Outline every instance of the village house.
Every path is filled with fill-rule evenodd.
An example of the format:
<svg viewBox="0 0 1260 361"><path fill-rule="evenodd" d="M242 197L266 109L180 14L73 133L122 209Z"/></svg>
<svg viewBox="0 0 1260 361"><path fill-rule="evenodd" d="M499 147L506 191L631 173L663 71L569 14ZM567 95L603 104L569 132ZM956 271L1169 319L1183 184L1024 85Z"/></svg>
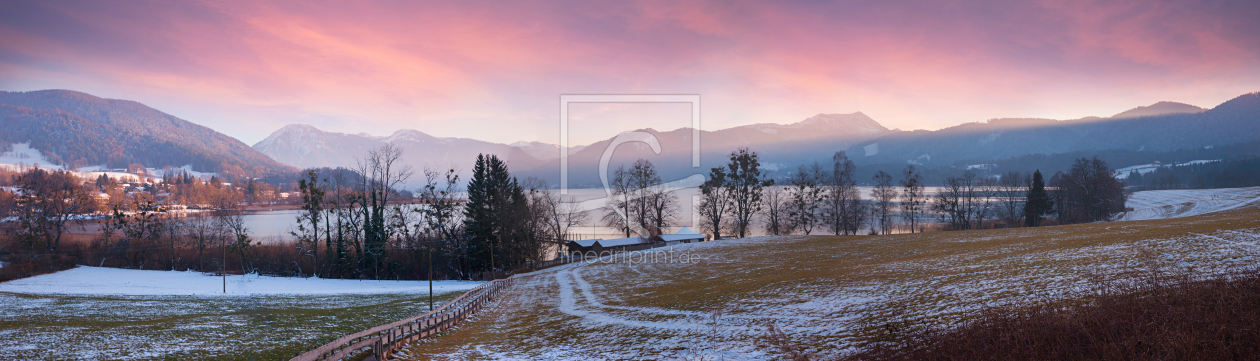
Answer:
<svg viewBox="0 0 1260 361"><path fill-rule="evenodd" d="M675 233L657 236L649 238L643 237L634 237L610 239L594 239L569 241L568 248L570 253L585 253L589 252L600 253L607 251L615 253L670 246L685 243L701 242L705 240L705 236L685 226Z"/></svg>

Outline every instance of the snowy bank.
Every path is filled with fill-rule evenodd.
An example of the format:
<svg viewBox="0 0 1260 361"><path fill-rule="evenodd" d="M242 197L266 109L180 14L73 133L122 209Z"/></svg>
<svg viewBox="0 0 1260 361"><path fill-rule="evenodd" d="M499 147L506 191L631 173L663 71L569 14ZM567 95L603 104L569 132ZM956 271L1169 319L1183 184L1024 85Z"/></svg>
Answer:
<svg viewBox="0 0 1260 361"><path fill-rule="evenodd" d="M0 292L35 294L112 295L146 296L167 295L230 296L265 295L314 295L411 293L427 294L429 290L429 281L387 281L276 277L252 275L227 275L226 295L224 291L224 278L195 272L137 270L81 266L74 269L0 283ZM433 281L433 293L461 292L475 287L482 283L471 281Z"/></svg>
<svg viewBox="0 0 1260 361"><path fill-rule="evenodd" d="M1119 215L1117 220L1141 220L1164 219L1193 216L1234 209L1260 201L1260 187L1241 188L1202 189L1190 190L1161 190L1136 192L1130 195L1125 205L1134 210Z"/></svg>

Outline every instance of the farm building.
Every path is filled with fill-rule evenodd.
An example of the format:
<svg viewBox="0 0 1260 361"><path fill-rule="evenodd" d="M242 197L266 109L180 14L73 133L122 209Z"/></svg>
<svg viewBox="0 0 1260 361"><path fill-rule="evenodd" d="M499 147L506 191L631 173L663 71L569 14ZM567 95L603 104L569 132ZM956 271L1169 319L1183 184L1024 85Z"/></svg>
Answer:
<svg viewBox="0 0 1260 361"><path fill-rule="evenodd" d="M687 243L700 242L705 240L705 236L699 233L694 231L688 227L684 226L679 231L674 234L662 235L659 236L666 245L670 246L682 243Z"/></svg>
<svg viewBox="0 0 1260 361"><path fill-rule="evenodd" d="M686 227L682 227L679 231L673 234L662 235L650 238L640 237L634 237L610 239L594 239L569 241L568 246L570 253L600 252L607 251L615 252L636 250L674 245L682 243L688 243L704 241L705 236Z"/></svg>

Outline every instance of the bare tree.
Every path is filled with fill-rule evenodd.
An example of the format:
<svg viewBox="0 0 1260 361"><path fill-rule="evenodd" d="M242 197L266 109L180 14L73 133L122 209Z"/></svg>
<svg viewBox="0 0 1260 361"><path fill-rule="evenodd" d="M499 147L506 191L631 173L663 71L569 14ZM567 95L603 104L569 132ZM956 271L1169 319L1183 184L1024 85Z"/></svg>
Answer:
<svg viewBox="0 0 1260 361"><path fill-rule="evenodd" d="M754 216L761 212L764 206L762 201L764 188L773 185L773 180L767 180L761 173L758 154L746 148L741 148L730 154L726 179L727 194L731 199L732 220L735 227L735 231L741 238L747 236L751 222Z"/></svg>
<svg viewBox="0 0 1260 361"><path fill-rule="evenodd" d="M628 180L631 197L628 217L635 228L645 230L647 234L639 233L643 237L648 237L659 234L659 230L654 231L649 228L653 225L651 221L652 207L650 196L651 188L655 185L660 183L660 179L653 164L645 159L639 159L629 168Z"/></svg>
<svg viewBox="0 0 1260 361"><path fill-rule="evenodd" d="M240 262L242 272L248 273L252 271L251 259L250 254L252 243L248 229L244 222L244 212L241 206L242 201L238 195L225 193L215 200L215 218L225 230L228 236L223 246L236 254Z"/></svg>
<svg viewBox="0 0 1260 361"><path fill-rule="evenodd" d="M901 213L909 227L911 234L915 232L918 225L918 216L925 211L926 198L922 177L915 169L914 165L907 165L903 173L901 200Z"/></svg>
<svg viewBox="0 0 1260 361"><path fill-rule="evenodd" d="M603 223L607 226L624 232L626 237L629 239L633 222L631 220L631 210L633 206L634 196L629 173L623 166L619 166L613 173L610 182L608 192L610 193L608 204L604 207L606 211L602 219Z"/></svg>
<svg viewBox="0 0 1260 361"><path fill-rule="evenodd" d="M212 216L195 215L188 217L187 223L187 233L197 254L198 271L206 271L203 258L207 250L216 243L221 240L224 234L224 229L218 221Z"/></svg>
<svg viewBox="0 0 1260 361"><path fill-rule="evenodd" d="M1054 204L1060 224L1103 221L1109 220L1111 216L1125 210L1126 197L1123 183L1115 178L1112 169L1098 157L1078 159L1067 173L1058 173L1050 180L1056 200Z"/></svg>
<svg viewBox="0 0 1260 361"><path fill-rule="evenodd" d="M162 235L166 238L169 254L168 270L174 271L176 262L178 262L176 249L184 247L185 236L188 226L183 217L166 210L162 216L158 219L159 225L162 229Z"/></svg>
<svg viewBox="0 0 1260 361"><path fill-rule="evenodd" d="M991 215L996 184L992 178L979 178L974 172L968 171L961 176L949 177L945 180L944 185L938 193L932 206L937 215L953 229L958 230L976 229L981 227L984 220Z"/></svg>
<svg viewBox="0 0 1260 361"><path fill-rule="evenodd" d="M974 229L982 229L984 221L994 217L997 210L997 198L999 187L996 180L990 177L983 177L978 180L975 193L973 196L973 202L975 202L975 222Z"/></svg>
<svg viewBox="0 0 1260 361"><path fill-rule="evenodd" d="M1005 222L1007 227L1019 227L1023 222L1024 214L1023 210L1027 192L1026 185L1023 175L1018 172L1011 171L1002 175L998 182L996 194L997 210L997 216Z"/></svg>
<svg viewBox="0 0 1260 361"><path fill-rule="evenodd" d="M421 220L424 224L426 243L420 248L426 251L429 258L428 263L432 269L432 257L434 252L443 252L446 256L446 272L464 278L469 249L467 239L462 236L462 214L459 210L458 188L459 178L456 171L453 167L444 172L440 172L428 169L424 169L425 183L418 195L423 205L416 210L422 214Z"/></svg>
<svg viewBox="0 0 1260 361"><path fill-rule="evenodd" d="M385 254L384 250L388 240L395 229L389 226L386 214L389 202L401 187L413 174L411 167L401 163L402 149L392 144L387 144L369 151L366 158L358 161L358 168L360 175L359 193L363 200L362 207L358 210L363 216L363 270L372 272L373 277L380 279Z"/></svg>
<svg viewBox="0 0 1260 361"><path fill-rule="evenodd" d="M842 150L833 154L833 169L826 181L826 192L822 206L823 222L834 235L847 234L856 234L864 223L866 212L860 198L853 176L857 168Z"/></svg>
<svg viewBox="0 0 1260 361"><path fill-rule="evenodd" d="M320 229L324 222L321 222L324 216L325 188L319 184L318 173L315 169L307 170L306 178L299 180L299 190L301 194L303 212L297 216L297 229L289 233L297 239L297 247L300 254L311 258L311 272L312 276L318 275L318 244L320 240ZM331 246L331 237L326 237L326 259L331 257L333 250Z"/></svg>
<svg viewBox="0 0 1260 361"><path fill-rule="evenodd" d="M571 229L580 225L588 221L588 214L582 209L580 203L576 199L571 197L567 199L560 197L550 190L544 189L539 192L538 196L543 206L542 213L546 220L548 237L556 239L567 239L572 236Z"/></svg>
<svg viewBox="0 0 1260 361"><path fill-rule="evenodd" d="M546 193L550 193L544 181L536 178L530 178L525 181L525 186L528 190L527 197L527 206L524 214L517 214L519 224L517 238L521 240L516 246L523 257L520 261L527 262L538 262L547 258L551 249L559 249L562 243L551 238L549 219L547 214L549 206Z"/></svg>
<svg viewBox="0 0 1260 361"><path fill-rule="evenodd" d="M648 209L650 212L648 219L650 224L650 228L657 234L663 234L666 228L674 225L679 211L678 198L674 193L661 184L655 184L647 191L647 202L649 205Z"/></svg>
<svg viewBox="0 0 1260 361"><path fill-rule="evenodd" d="M701 197L696 207L701 218L700 226L702 231L708 231L711 235L713 240L721 239L721 233L726 226L728 221L725 217L731 207L731 201L728 193L726 169L722 167L711 168L708 180L700 186Z"/></svg>
<svg viewBox="0 0 1260 361"><path fill-rule="evenodd" d="M789 215L792 205L792 200L787 192L780 187L770 186L765 189L765 207L764 216L766 233L772 235L779 235L790 234L794 228Z"/></svg>
<svg viewBox="0 0 1260 361"><path fill-rule="evenodd" d="M326 208L329 214L324 217L326 242L329 249L333 251L330 257L326 257L326 268L329 275L343 278L348 273L353 250L353 257L358 258L362 253L361 239L363 220L357 209L362 203L363 198L355 188L359 183L358 178L362 176L349 170L341 169L334 173L328 186L332 192L325 194ZM336 242L331 242L329 238Z"/></svg>
<svg viewBox="0 0 1260 361"><path fill-rule="evenodd" d="M95 211L96 201L78 178L67 171L46 171L36 167L16 177L16 181L19 191L15 201L14 212L16 216L18 240L28 245L51 251L56 251L69 222L82 222L80 216Z"/></svg>
<svg viewBox="0 0 1260 361"><path fill-rule="evenodd" d="M664 187L655 166L651 162L644 159L640 159L633 164L628 174L629 192L632 196L629 200L629 217L634 227L647 233L640 235L646 237L662 234L665 228L673 225L677 211L677 198L674 194Z"/></svg>
<svg viewBox="0 0 1260 361"><path fill-rule="evenodd" d="M819 208L821 204L824 190L821 183L823 179L823 172L819 163L815 162L811 167L800 166L797 173L793 174L790 180L791 185L789 189L790 197L790 203L788 215L794 228L800 228L807 236L811 233L819 218Z"/></svg>
<svg viewBox="0 0 1260 361"><path fill-rule="evenodd" d="M879 171L874 177L875 186L872 191L872 198L874 201L872 223L878 222L879 226L879 231L883 234L888 234L892 232L894 224L893 204L898 194L897 190L892 186L892 176L884 171Z"/></svg>

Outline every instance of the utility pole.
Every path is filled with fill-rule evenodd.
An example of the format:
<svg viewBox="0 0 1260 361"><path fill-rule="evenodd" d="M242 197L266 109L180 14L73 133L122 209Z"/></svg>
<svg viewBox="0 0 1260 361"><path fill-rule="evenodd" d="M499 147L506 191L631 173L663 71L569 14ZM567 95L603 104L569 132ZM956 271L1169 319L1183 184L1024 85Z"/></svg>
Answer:
<svg viewBox="0 0 1260 361"><path fill-rule="evenodd" d="M432 311L433 309L433 277L432 254L432 248L431 245L428 249L428 271L427 275L429 280L429 310Z"/></svg>
<svg viewBox="0 0 1260 361"><path fill-rule="evenodd" d="M223 243L222 251L221 272L223 279L223 293L226 294L226 240Z"/></svg>

